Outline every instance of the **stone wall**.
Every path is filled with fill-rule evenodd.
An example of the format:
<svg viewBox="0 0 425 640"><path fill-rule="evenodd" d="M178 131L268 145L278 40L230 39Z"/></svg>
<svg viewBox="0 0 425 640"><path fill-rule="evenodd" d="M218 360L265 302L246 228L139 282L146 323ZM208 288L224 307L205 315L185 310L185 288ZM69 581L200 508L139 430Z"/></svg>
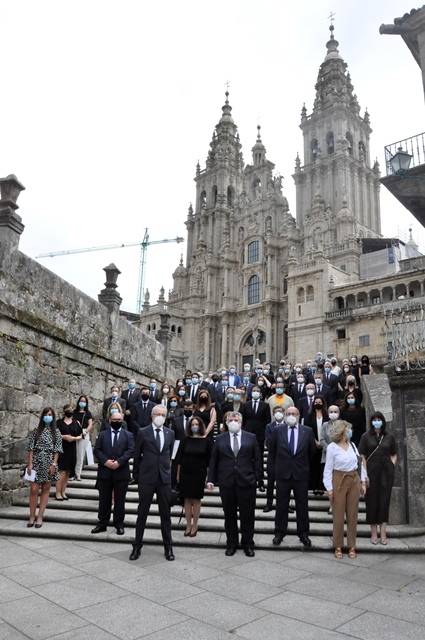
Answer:
<svg viewBox="0 0 425 640"><path fill-rule="evenodd" d="M49 405L60 411L65 403L74 402L81 393L88 394L90 408L98 422L102 402L113 382L124 383L132 376L140 383L146 383L152 377L163 381L166 372L173 380L178 376L176 372L166 367L163 345L119 315L120 297L116 290L116 279L119 271L107 267L107 282L99 297L104 304L99 303L18 250L19 236L23 229L20 217L16 213L16 194L10 192L17 179L12 176L0 181L1 194L0 205L0 485L3 500L8 498L7 493L19 485L19 469L24 461L27 434L37 425L41 409Z"/></svg>

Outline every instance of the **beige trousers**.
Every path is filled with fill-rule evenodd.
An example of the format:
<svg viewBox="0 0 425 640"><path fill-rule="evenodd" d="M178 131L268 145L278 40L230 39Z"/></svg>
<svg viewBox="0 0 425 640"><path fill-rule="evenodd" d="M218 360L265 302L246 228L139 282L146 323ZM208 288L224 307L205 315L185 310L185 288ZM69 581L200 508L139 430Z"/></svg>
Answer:
<svg viewBox="0 0 425 640"><path fill-rule="evenodd" d="M339 471L334 470L333 473L333 501L332 505L333 521L333 540L335 548L342 548L344 541L344 520L346 515L347 525L347 544L348 548L355 548L356 544L359 498L360 500L360 479L357 470L349 472Z"/></svg>

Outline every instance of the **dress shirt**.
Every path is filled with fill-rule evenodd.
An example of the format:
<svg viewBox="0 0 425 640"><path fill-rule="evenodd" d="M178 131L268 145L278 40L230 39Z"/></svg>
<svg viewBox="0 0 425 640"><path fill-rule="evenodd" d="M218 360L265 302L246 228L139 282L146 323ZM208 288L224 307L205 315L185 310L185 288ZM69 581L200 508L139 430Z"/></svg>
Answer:
<svg viewBox="0 0 425 640"><path fill-rule="evenodd" d="M299 426L298 424L293 427L294 431L294 455L296 454L297 450L298 439L299 433ZM288 430L288 446L290 439L292 426L291 428L288 424L287 426Z"/></svg>
<svg viewBox="0 0 425 640"><path fill-rule="evenodd" d="M152 424L153 432L155 440L156 440L157 432L156 430L158 429L160 430L159 434L160 440L160 450L161 452L164 446L164 441L165 439L164 434L163 427L157 427L153 422Z"/></svg>
<svg viewBox="0 0 425 640"><path fill-rule="evenodd" d="M111 434L111 443L113 444L115 432L118 436L117 442L118 442L120 435L122 429L120 428L119 430L115 431L115 430L111 428L110 430Z"/></svg>
<svg viewBox="0 0 425 640"><path fill-rule="evenodd" d="M233 387L235 386L234 383L236 378L236 374L233 375L229 374L229 386Z"/></svg>
<svg viewBox="0 0 425 640"><path fill-rule="evenodd" d="M240 450L241 444L241 436L242 430L240 429L236 434L239 446L239 450ZM230 441L230 445L233 452L233 450L234 434L230 432L229 431Z"/></svg>
<svg viewBox="0 0 425 640"><path fill-rule="evenodd" d="M252 407L255 414L258 412L258 404L259 400L252 400Z"/></svg>
<svg viewBox="0 0 425 640"><path fill-rule="evenodd" d="M336 443L332 442L327 446L326 453L326 460L323 478L323 482L327 491L333 491L333 483L332 474L334 470L337 471L350 472L357 471L358 465L358 461L357 457L359 454L356 446L352 443L350 443L347 450L344 449ZM366 481L367 477L366 471L362 463L361 472L361 482Z"/></svg>
<svg viewBox="0 0 425 640"><path fill-rule="evenodd" d="M193 400L195 400L196 395L199 385L200 384L196 384L191 386L190 397Z"/></svg>
<svg viewBox="0 0 425 640"><path fill-rule="evenodd" d="M318 438L317 438L320 442L322 430L323 418L322 416L316 416L317 434Z"/></svg>

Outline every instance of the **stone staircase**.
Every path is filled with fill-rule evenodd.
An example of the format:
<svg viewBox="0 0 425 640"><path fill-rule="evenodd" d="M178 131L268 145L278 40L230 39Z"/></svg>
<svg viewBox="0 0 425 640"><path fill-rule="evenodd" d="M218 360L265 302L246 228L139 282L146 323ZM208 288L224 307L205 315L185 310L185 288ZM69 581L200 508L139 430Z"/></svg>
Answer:
<svg viewBox="0 0 425 640"><path fill-rule="evenodd" d="M124 536L116 536L114 527L110 527L106 533L91 535L90 530L97 522L98 493L95 488L96 466L85 466L81 481L70 481L67 493L69 501L55 501L53 487L42 529L26 528L28 516L28 497L23 493L15 497L11 506L0 509L0 534L8 536L26 536L48 538L91 540L131 544L134 537L138 500L137 485L130 485L126 502L126 530ZM177 547L181 545L190 546L225 547L225 540L223 516L218 490L206 492L202 505L198 535L194 538L184 538L185 521L180 507L172 507L173 544ZM365 522L365 507L362 501L360 507L358 533L358 549L365 551L392 552L425 550L425 530L402 526L389 527L390 544L386 547L381 545L371 546L369 539L369 528ZM332 516L328 514L329 503L326 496L311 496L309 502L311 540L315 550L329 551L332 547ZM255 536L256 547L263 549L277 549L271 544L274 533L274 512L262 513L266 500L265 493L257 492ZM158 508L154 501L151 509L145 534L145 544L162 544ZM288 533L279 549L298 549L302 547L296 535L295 513L289 515Z"/></svg>

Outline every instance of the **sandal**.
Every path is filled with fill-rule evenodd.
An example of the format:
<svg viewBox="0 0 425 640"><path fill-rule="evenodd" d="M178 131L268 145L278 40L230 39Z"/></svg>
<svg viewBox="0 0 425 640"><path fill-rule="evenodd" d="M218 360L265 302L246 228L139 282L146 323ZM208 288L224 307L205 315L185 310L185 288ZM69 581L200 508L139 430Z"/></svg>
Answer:
<svg viewBox="0 0 425 640"><path fill-rule="evenodd" d="M341 548L336 548L334 552L334 555L336 559L341 559L343 558L343 554Z"/></svg>
<svg viewBox="0 0 425 640"><path fill-rule="evenodd" d="M377 536L375 537L371 537L371 539L370 540L373 545L377 545L378 544L378 540Z"/></svg>
<svg viewBox="0 0 425 640"><path fill-rule="evenodd" d="M357 555L356 550L354 548L350 548L352 549L349 549L348 556L350 559L356 559Z"/></svg>
<svg viewBox="0 0 425 640"><path fill-rule="evenodd" d="M388 540L387 537L381 537L380 541L381 545L387 546L386 545L388 544Z"/></svg>
<svg viewBox="0 0 425 640"><path fill-rule="evenodd" d="M66 495L62 495L62 499L65 501L69 500L69 497Z"/></svg>
<svg viewBox="0 0 425 640"><path fill-rule="evenodd" d="M189 537L196 537L198 530L198 528L194 529L192 528L189 535L191 536Z"/></svg>

